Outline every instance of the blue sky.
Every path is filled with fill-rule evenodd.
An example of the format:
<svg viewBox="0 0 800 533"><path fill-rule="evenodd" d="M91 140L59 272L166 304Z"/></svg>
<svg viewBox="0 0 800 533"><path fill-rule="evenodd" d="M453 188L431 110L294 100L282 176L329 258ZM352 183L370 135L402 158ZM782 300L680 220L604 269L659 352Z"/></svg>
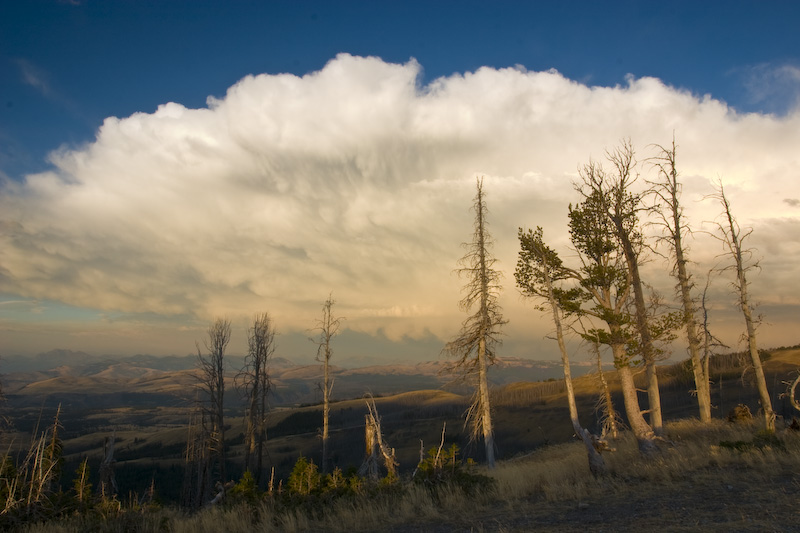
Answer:
<svg viewBox="0 0 800 533"><path fill-rule="evenodd" d="M458 280L449 275L458 258L475 175L488 175L488 198L497 202L498 255L506 271L505 303L512 318L506 346L510 355L550 358L540 318L520 301L512 284L516 226L552 223L556 242L564 242L563 222L576 168L622 138L631 136L646 160L650 143L668 143L674 130L686 153L686 178L696 222L713 219L715 207L700 202L715 179L724 178L767 258L771 281L759 281L765 308L772 310L774 343L791 341L786 325L798 318L798 295L780 289L781 280L793 279L798 216L797 126L800 91L800 4L789 2L366 2L31 1L0 4L0 207L4 241L0 259L0 355L64 348L114 352L185 353L211 317L224 313L245 325L247 317L267 306L288 337L305 338L326 295L334 290L355 337L373 336L362 351L400 353L405 342L416 358L435 358L435 347L458 329ZM736 337L735 317L720 312L720 327ZM668 278L653 270L653 284L669 288ZM724 283L719 281L720 309L725 309Z"/></svg>
<svg viewBox="0 0 800 533"><path fill-rule="evenodd" d="M46 154L61 145L89 142L106 116L124 117L136 112L152 112L158 105L172 100L188 107L203 107L209 95L222 96L228 87L247 74L290 72L299 75L318 70L339 52L378 56L386 61L403 63L414 56L424 68L422 82L457 72L473 71L482 66L507 67L518 64L535 71L555 68L568 78L593 85L611 86L624 83L625 75L652 76L700 95L708 93L742 111L785 112L797 94L765 94L751 90L751 77L767 74L764 68L800 64L800 5L793 2L708 1L704 2L629 2L321 1L317 2L85 1L32 0L23 2L4 2L0 9L0 88L0 133L6 147L0 154L0 168L12 177L46 166Z"/></svg>

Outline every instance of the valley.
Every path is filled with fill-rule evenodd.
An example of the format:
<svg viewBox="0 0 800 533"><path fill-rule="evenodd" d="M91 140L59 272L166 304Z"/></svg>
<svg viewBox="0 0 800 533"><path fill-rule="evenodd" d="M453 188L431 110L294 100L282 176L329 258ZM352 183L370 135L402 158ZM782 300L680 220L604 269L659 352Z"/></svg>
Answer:
<svg viewBox="0 0 800 533"><path fill-rule="evenodd" d="M3 433L3 446L24 450L34 432L51 424L58 406L65 461L61 483L67 487L78 464L87 458L95 473L102 458L104 440L113 434L116 440L115 473L121 491L142 494L153 482L162 501L175 503L180 497L188 422L198 399L197 382L189 357L184 360L99 362L6 374L3 379L7 400L5 411L13 426ZM439 445L444 427L446 445L457 444L465 456L481 461L481 447L471 443L462 425L470 398L468 389L447 387L438 362L416 364L352 369L336 368L330 420L332 462L344 470L358 468L364 458L364 418L368 411L363 396L372 394L380 416L385 441L395 450L401 472L411 472L420 460L420 449ZM508 360L492 369L492 406L494 411L498 459L506 460L573 439L562 379L555 378L560 368L552 363ZM276 360L273 372L273 404L268 417L266 465L278 480L287 478L299 455L319 461L321 414L317 384L320 378L319 365L295 365L286 360ZM722 418L737 404L747 404L755 415L758 409L757 395L734 354L716 357L712 362L714 418ZM689 392L693 378L685 362L659 366L665 420L696 417L696 402ZM243 403L235 387L235 371L226 374L226 427L229 468L233 477L240 477L244 438ZM764 362L777 413L791 419L792 413L782 387L800 365L800 349L774 349ZM587 364L573 369L581 423L597 432L598 415L595 410L600 384ZM617 406L622 404L618 380L613 370L605 369Z"/></svg>

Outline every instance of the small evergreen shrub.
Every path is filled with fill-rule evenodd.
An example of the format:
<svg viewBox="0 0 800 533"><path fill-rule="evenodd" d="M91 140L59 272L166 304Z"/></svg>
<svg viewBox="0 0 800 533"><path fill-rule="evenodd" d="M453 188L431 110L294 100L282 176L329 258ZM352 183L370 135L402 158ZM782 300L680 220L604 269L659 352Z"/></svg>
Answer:
<svg viewBox="0 0 800 533"><path fill-rule="evenodd" d="M473 494L479 489L492 489L494 482L492 478L474 472L475 463L469 458L465 464L458 458L459 448L455 443L446 449L430 448L427 453L427 457L419 464L413 480L417 483L433 489L446 484L458 487L468 494Z"/></svg>

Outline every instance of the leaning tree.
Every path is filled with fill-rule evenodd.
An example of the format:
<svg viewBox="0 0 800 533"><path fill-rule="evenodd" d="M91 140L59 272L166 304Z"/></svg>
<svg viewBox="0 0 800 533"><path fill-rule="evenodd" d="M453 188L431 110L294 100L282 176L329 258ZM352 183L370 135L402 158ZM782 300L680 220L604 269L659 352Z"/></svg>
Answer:
<svg viewBox="0 0 800 533"><path fill-rule="evenodd" d="M591 197L611 223L609 228L622 254L629 275L634 312L633 316L638 338L638 345L646 370L650 423L657 434L662 433L662 418L656 364L659 351L655 345L654 331L644 293L645 286L640 273L640 266L643 261L645 245L638 213L644 210L643 193L634 191L638 176L634 151L630 141L625 140L617 149L607 152L607 159L611 167L610 172L596 161L591 161L579 170L581 181L576 184L576 190L585 198Z"/></svg>
<svg viewBox="0 0 800 533"><path fill-rule="evenodd" d="M700 420L705 423L711 422L711 412L709 359L702 349L697 303L692 293L695 284L687 267L689 261L687 251L686 237L691 231L684 218L681 197L682 187L676 165L677 149L674 139L671 147L656 145L660 153L649 161L658 169L659 179L652 183L652 192L656 198L655 213L664 232L664 240L668 244L672 258L672 275L677 279L677 290L679 294L691 365L694 377Z"/></svg>
<svg viewBox="0 0 800 533"><path fill-rule="evenodd" d="M574 431L583 441L587 451L590 470L595 476L606 472L606 464L600 452L603 448L602 441L581 426L579 419L571 375L569 356L565 343L562 322L562 306L564 302L574 301L580 290L576 288L563 289L557 285L562 281L579 279L578 273L566 267L556 252L544 243L542 227L537 227L536 231L519 229L520 250L515 275L517 285L525 296L538 299L538 309L552 314L557 341L561 355L570 416Z"/></svg>
<svg viewBox="0 0 800 533"><path fill-rule="evenodd" d="M725 253L733 262L723 269L735 271L735 277L733 284L745 322L746 330L745 336L748 343L748 349L756 380L766 431L775 431L775 416L763 369L758 351L756 327L757 321L753 316L753 311L748 292L749 287L747 277L747 273L751 270L758 267L758 263L747 265L747 258L751 256L753 251L743 248L743 241L752 233L752 229L743 230L732 213L731 206L725 194L721 181L717 186L717 191L712 197L717 199L723 207L722 220L716 224L718 231L716 236L722 243Z"/></svg>
<svg viewBox="0 0 800 533"><path fill-rule="evenodd" d="M571 243L578 255L580 266L573 269L577 273L579 291L562 303L562 308L570 313L603 323L606 327L591 327L581 334L585 341L610 346L621 385L625 409L629 424L638 442L640 451L646 455L656 451L654 431L643 417L634 380L634 367L640 360L641 351L638 347L635 322L629 311L629 302L631 287L631 273L623 253L619 247L613 223L608 216L605 200L599 190L586 195L578 205L569 207L569 226Z"/></svg>

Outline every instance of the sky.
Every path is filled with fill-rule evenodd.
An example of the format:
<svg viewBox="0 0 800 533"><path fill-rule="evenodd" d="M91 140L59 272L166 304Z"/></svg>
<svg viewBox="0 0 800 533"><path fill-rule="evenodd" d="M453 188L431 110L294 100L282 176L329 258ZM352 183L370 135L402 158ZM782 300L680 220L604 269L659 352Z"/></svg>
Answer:
<svg viewBox="0 0 800 533"><path fill-rule="evenodd" d="M435 360L467 316L458 306L464 280L453 273L471 235L476 177L483 177L495 257L504 276L500 303L508 320L499 357L557 358L548 320L514 286L518 228L543 226L546 239L571 262L566 218L579 168L629 138L636 150L641 183L656 176L648 160L676 138L686 217L695 231L689 249L696 281L703 287L708 270L726 266L713 233L721 205L709 196L721 181L752 249L751 294L764 318L759 332L763 346L797 345L800 316L800 86L800 4L788 2L577 2L371 1L270 2L33 0L0 3L0 357L33 354L59 348L114 355L192 353L214 317L226 316L233 324L232 353L244 353L247 326L256 312L270 312L278 329L278 355L301 361L314 358L313 338L324 300L332 294L335 314L345 319L337 350L341 361L384 362ZM709 307L712 330L735 350L744 326L726 272L711 277ZM644 268L645 280L673 304L673 285L663 247L654 250ZM673 357L686 357L679 344Z"/></svg>

